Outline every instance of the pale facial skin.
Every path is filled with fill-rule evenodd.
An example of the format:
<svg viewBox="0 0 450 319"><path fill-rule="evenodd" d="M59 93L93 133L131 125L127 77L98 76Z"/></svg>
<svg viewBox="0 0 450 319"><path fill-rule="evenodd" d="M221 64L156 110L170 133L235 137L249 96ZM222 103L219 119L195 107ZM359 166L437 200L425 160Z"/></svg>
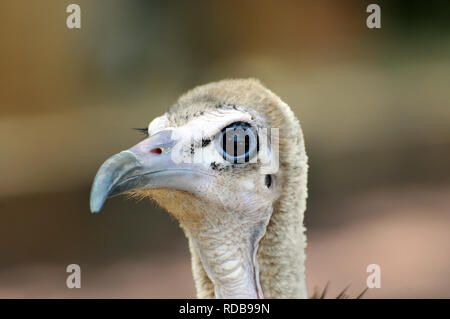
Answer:
<svg viewBox="0 0 450 319"><path fill-rule="evenodd" d="M101 166L94 181L91 193L91 212L99 212L107 197L127 192L137 196L149 196L155 200L178 220L181 226L192 240L202 261L203 267L214 285L216 298L264 298L263 293L261 289L256 254L259 242L264 234L272 213L272 204L280 196L276 178L276 171L270 171L254 154L258 154L263 150L257 148L254 140L248 139L244 151L254 149L255 153L234 162L239 153L224 153L223 144L217 142L226 127L233 129L244 127L257 133L265 125L263 120L249 114L243 110L212 110L192 119L182 126L173 126L166 114L153 120L148 127L149 137L129 149L111 157ZM258 143L258 148L264 147L268 157L273 160L275 155L270 144Z"/></svg>

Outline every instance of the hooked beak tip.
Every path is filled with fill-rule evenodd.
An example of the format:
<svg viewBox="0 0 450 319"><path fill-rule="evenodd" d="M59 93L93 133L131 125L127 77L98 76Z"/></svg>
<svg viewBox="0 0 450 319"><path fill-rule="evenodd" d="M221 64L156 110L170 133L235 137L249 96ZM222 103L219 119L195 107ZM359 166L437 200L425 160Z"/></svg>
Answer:
<svg viewBox="0 0 450 319"><path fill-rule="evenodd" d="M115 186L122 181L124 177L126 177L128 173L140 168L140 164L134 154L129 151L124 151L112 156L101 165L96 175L91 189L90 200L90 209L92 213L100 213L104 203L109 196L119 194L115 189Z"/></svg>
<svg viewBox="0 0 450 319"><path fill-rule="evenodd" d="M97 203L93 203L91 200L90 209L91 213L96 214L100 212L102 207L102 204Z"/></svg>
<svg viewBox="0 0 450 319"><path fill-rule="evenodd" d="M95 188L93 188L92 192L91 190L90 205L90 209L91 213L98 213L100 212L107 197L107 193L105 193L95 192Z"/></svg>

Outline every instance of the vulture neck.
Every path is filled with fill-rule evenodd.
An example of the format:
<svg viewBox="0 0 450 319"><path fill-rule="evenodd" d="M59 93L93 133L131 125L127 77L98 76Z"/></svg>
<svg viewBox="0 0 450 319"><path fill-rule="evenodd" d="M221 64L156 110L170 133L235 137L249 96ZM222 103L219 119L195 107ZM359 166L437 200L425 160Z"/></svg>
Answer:
<svg viewBox="0 0 450 319"><path fill-rule="evenodd" d="M257 251L254 256L254 281L249 284L249 291L255 291L254 298L307 298L308 294L305 279L305 256L306 238L304 233L303 218L306 205L306 174L307 168L306 161L298 163L296 167L284 167L283 188L280 198L274 203L271 217L266 229L265 233L261 234L261 238L256 246ZM197 239L188 232L185 232L189 240L189 245L192 258L192 270L198 298L210 298L225 297L220 295L211 278L211 270L208 265L204 263L205 259L199 248ZM235 298L253 298L253 296L245 296L237 294ZM234 296L224 296L229 299Z"/></svg>

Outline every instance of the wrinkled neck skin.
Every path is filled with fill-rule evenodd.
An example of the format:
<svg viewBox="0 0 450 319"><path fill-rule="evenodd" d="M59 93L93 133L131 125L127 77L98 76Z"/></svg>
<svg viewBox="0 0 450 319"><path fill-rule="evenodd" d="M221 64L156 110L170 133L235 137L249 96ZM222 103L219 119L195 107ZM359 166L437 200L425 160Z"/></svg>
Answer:
<svg viewBox="0 0 450 319"><path fill-rule="evenodd" d="M189 241L193 276L198 298L308 298L305 279L305 257L306 238L303 223L303 213L306 207L305 176L292 174L288 176L296 186L285 191L275 203L249 200L239 201L237 207L229 207L201 199L184 192L169 190L151 190L151 196L178 220ZM222 203L237 202L225 199Z"/></svg>
<svg viewBox="0 0 450 319"><path fill-rule="evenodd" d="M191 242L191 253L197 255L201 262L203 268L213 285L215 298L231 298L260 299L264 297L260 282L257 255L260 240L264 236L272 211L272 207L266 207L264 212L258 211L262 218L257 222L251 222L244 218L238 220L238 223L230 227L230 224L224 223L217 224L210 221L202 223L201 227L196 227L195 230L185 230ZM230 212L224 212L223 216L232 216L240 213Z"/></svg>
<svg viewBox="0 0 450 319"><path fill-rule="evenodd" d="M260 283L257 254L259 243L264 235L272 213L272 206L270 201L262 202L253 200L250 196L246 201L238 200L224 200L221 196L220 192L216 192L216 198L200 198L189 193L181 191L152 189L148 194L178 220L188 240L191 254L193 275L198 298L264 298Z"/></svg>
<svg viewBox="0 0 450 319"><path fill-rule="evenodd" d="M259 228L259 232L254 232L253 251L248 249L251 245L251 240L241 232L231 229L227 232L218 230L213 231L206 229L193 233L189 231L181 224L189 240L189 244L192 260L192 270L198 298L308 298L305 274L305 259L306 237L304 233L303 219L304 201L300 201L298 209L286 211L287 207L280 203L266 210L267 217L265 226ZM210 237L209 241L201 240ZM208 243L206 247L200 243Z"/></svg>

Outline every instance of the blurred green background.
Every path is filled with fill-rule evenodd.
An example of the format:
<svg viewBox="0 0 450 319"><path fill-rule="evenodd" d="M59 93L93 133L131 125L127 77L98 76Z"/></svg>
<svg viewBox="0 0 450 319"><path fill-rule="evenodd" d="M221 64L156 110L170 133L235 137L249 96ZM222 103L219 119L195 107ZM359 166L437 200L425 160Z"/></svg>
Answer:
<svg viewBox="0 0 450 319"><path fill-rule="evenodd" d="M381 288L368 291L368 298L419 297L450 297L450 3L445 1L376 1L381 7L381 29L367 29L366 23L368 1L229 1L167 2L138 0L78 1L47 0L43 1L5 0L0 3L0 178L0 297L95 297L182 298L195 296L186 241L176 222L149 201L136 202L120 197L108 200L101 215L93 215L88 211L90 184L99 166L107 157L138 142L143 137L130 128L145 127L155 117L160 115L186 90L201 84L226 78L258 78L292 107L302 124L310 160L309 197L306 221L308 239L307 279L310 292L331 282L330 297L350 283L349 294L357 293L366 286L366 266L373 263L381 265ZM66 8L71 2L81 5L82 29L66 28ZM79 264L82 270L82 289L66 288L66 265Z"/></svg>

